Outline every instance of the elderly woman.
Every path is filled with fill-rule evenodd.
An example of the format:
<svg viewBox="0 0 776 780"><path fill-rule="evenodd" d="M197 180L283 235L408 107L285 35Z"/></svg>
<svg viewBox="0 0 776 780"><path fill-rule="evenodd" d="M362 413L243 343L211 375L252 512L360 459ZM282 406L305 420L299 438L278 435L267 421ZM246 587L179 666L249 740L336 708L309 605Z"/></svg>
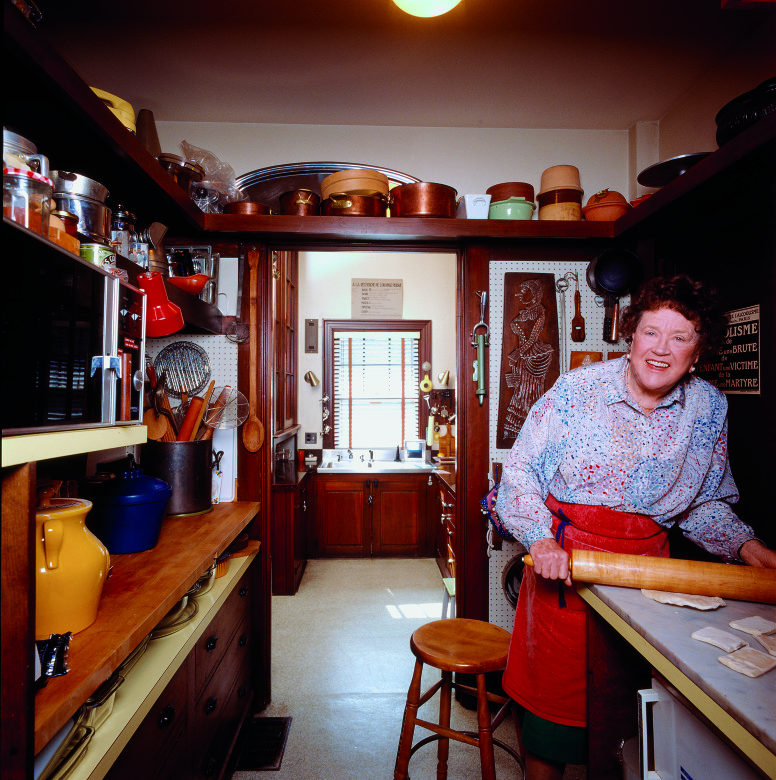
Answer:
<svg viewBox="0 0 776 780"><path fill-rule="evenodd" d="M718 346L727 327L713 290L682 275L671 279L657 278L644 285L622 317L621 330L631 348L627 357L591 365L566 373L533 407L504 466L496 510L507 529L529 550L535 565L525 573L520 591L508 663L503 679L504 690L525 710L521 736L528 780L562 777L566 763L586 763L586 606L571 585L570 552L576 548L668 557L668 528L677 523L685 536L713 555L755 566L776 567L776 554L755 538L752 528L738 518L730 506L739 499L727 458L727 401L717 389L692 374L701 354Z"/></svg>

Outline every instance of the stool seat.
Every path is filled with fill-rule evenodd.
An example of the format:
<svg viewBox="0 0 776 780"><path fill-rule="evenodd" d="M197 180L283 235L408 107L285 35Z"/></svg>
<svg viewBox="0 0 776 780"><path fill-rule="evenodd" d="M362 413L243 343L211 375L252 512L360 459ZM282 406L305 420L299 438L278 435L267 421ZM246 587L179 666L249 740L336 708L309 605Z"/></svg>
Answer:
<svg viewBox="0 0 776 780"><path fill-rule="evenodd" d="M411 650L417 659L435 668L445 671L476 674L504 670L506 664L510 640L510 634L503 628L483 621L459 618L430 622L415 630L410 641Z"/></svg>

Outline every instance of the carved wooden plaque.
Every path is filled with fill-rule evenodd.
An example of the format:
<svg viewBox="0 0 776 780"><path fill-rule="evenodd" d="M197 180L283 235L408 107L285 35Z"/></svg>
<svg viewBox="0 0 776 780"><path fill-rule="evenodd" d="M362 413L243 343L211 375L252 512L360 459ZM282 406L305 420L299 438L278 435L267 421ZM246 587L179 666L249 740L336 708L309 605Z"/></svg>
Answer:
<svg viewBox="0 0 776 780"><path fill-rule="evenodd" d="M497 448L511 448L532 406L554 383L559 375L559 336L554 274L549 273L506 273L504 280L504 315L498 416L497 421Z"/></svg>

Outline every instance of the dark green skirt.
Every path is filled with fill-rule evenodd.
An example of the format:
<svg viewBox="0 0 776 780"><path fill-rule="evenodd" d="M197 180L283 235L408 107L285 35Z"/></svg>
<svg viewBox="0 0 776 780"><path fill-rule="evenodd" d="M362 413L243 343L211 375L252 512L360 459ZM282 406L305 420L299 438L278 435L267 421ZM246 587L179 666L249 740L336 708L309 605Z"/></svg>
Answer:
<svg viewBox="0 0 776 780"><path fill-rule="evenodd" d="M521 741L524 748L535 755L549 760L576 765L584 765L587 761L587 728L570 726L557 723L544 719L517 704L517 715L521 720Z"/></svg>

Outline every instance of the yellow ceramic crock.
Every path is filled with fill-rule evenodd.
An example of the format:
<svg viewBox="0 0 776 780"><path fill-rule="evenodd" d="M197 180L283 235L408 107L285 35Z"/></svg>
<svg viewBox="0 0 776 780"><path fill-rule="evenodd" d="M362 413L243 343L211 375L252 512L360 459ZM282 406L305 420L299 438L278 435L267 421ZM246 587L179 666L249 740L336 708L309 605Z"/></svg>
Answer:
<svg viewBox="0 0 776 780"><path fill-rule="evenodd" d="M35 640L48 639L51 634L77 633L95 622L102 590L109 570L109 554L107 548L85 527L85 518L92 506L91 501L75 498L51 499L44 495L36 513L36 617Z"/></svg>

